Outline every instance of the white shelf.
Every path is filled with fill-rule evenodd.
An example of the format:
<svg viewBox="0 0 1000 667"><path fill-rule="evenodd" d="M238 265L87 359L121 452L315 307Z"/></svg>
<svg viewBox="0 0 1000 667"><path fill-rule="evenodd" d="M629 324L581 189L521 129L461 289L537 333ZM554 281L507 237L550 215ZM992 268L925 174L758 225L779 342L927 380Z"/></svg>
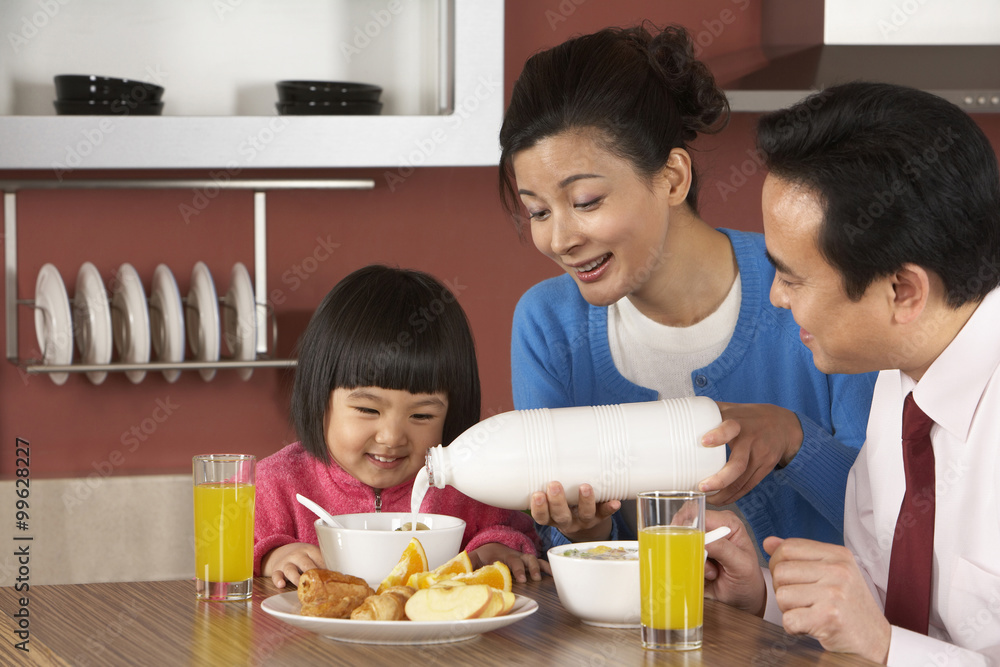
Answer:
<svg viewBox="0 0 1000 667"><path fill-rule="evenodd" d="M481 166L498 164L498 134L503 112L503 0L440 0L439 52L434 60L440 68L430 104L425 100L409 108L434 107L442 112L373 116L270 116L266 115L210 116L82 116L18 115L0 116L0 169L53 169L57 175L80 169L169 169L178 168L223 169L234 175L245 169L302 167L306 168L385 167L404 179L410 168L422 166ZM6 78L16 78L18 62L8 61ZM7 16L6 24L17 23L18 16ZM164 100L169 104L170 86ZM72 4L62 10L69 14Z"/></svg>

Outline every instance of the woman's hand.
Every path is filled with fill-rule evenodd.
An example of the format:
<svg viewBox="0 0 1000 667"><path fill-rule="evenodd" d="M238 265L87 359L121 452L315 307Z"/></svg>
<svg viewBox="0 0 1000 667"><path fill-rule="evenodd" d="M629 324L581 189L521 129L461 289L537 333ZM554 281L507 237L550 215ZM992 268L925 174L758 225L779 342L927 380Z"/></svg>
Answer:
<svg viewBox="0 0 1000 667"><path fill-rule="evenodd" d="M324 568L324 561L318 546L307 543L290 543L274 549L265 556L262 561L262 575L271 577L276 587L283 588L287 581L297 587L302 573L310 569Z"/></svg>
<svg viewBox="0 0 1000 667"><path fill-rule="evenodd" d="M541 580L541 572L551 573L548 562L539 560L536 556L518 551L500 543L486 543L469 554L473 567L477 569L497 561L505 563L511 571L511 575L517 583L526 583L528 575L534 581Z"/></svg>
<svg viewBox="0 0 1000 667"><path fill-rule="evenodd" d="M712 504L717 506L731 503L744 496L778 465L784 466L791 462L801 446L803 434L800 422L794 412L778 406L767 404L739 404L718 402L724 422L703 436L702 445L708 447L720 446L728 443L730 450L729 460L719 472L699 482L699 490L706 492L719 491L709 499Z"/></svg>
<svg viewBox="0 0 1000 667"><path fill-rule="evenodd" d="M621 506L620 500L613 500L598 504L595 500L592 487L588 484L584 484L579 487L579 504L571 508L566 499L563 487L559 482L550 482L545 493L537 492L532 495L530 511L533 518L538 524L553 526L573 542L607 539L611 533L612 524L611 517Z"/></svg>

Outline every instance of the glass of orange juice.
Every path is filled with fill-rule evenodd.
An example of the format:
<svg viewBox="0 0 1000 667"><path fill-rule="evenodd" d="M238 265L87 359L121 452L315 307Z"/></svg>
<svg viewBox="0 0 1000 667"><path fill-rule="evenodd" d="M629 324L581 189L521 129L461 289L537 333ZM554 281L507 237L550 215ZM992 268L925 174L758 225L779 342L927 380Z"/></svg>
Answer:
<svg viewBox="0 0 1000 667"><path fill-rule="evenodd" d="M640 569L641 636L644 649L688 650L701 648L702 641L704 578L705 493L684 491L651 491L637 494L637 514Z"/></svg>
<svg viewBox="0 0 1000 667"><path fill-rule="evenodd" d="M255 456L240 454L213 454L193 456L195 564L196 595L198 599L227 601L250 599L252 590L255 489Z"/></svg>

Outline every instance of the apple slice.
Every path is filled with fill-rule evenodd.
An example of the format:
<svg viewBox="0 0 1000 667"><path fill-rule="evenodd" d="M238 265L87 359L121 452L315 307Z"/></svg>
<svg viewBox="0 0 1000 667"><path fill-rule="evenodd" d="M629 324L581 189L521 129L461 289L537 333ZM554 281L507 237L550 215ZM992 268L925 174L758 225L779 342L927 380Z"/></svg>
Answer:
<svg viewBox="0 0 1000 667"><path fill-rule="evenodd" d="M504 601L504 606L502 610L498 615L505 615L510 612L514 605L516 601L516 596L514 593L507 591L499 591L502 593Z"/></svg>
<svg viewBox="0 0 1000 667"><path fill-rule="evenodd" d="M484 610L481 613L478 618L490 618L496 616L502 615L503 609L505 605L503 591L491 587L491 599Z"/></svg>
<svg viewBox="0 0 1000 667"><path fill-rule="evenodd" d="M485 585L466 585L468 586L436 587L418 590L405 604L405 614L411 621L447 621L464 620L480 617L493 600L492 588Z"/></svg>

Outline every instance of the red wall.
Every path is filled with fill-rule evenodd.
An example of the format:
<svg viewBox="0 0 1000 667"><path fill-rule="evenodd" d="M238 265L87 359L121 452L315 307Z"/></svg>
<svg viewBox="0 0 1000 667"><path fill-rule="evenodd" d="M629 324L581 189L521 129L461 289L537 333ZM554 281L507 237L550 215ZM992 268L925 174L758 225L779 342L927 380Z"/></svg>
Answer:
<svg viewBox="0 0 1000 667"><path fill-rule="evenodd" d="M500 209L494 168L428 168L416 171L390 192L380 170L300 170L247 172L246 177L354 177L375 179L375 190L358 192L280 191L268 194L268 282L279 326L278 356L287 357L319 299L345 274L368 263L381 262L426 270L450 282L472 321L480 357L485 413L512 409L509 378L509 329L514 304L525 288L556 272L529 242L522 243ZM291 372L258 369L246 383L227 370L205 383L196 372L186 372L172 385L155 372L135 386L118 372L96 387L79 373L57 387L45 375L29 376L7 362L0 363L0 453L0 476L13 472L15 436L31 441L31 475L50 476L187 471L192 454L214 451L240 451L265 456L295 438L287 422ZM230 191L213 198L198 215L185 220L180 207L193 204L194 191L34 191L18 196L19 299L31 299L39 266L50 261L60 270L71 296L75 290L76 274L83 261L94 261L108 284L117 267L126 260L136 267L148 290L154 267L161 262L173 269L183 295L187 293L194 262L206 261L221 293L228 287L231 265L240 260L253 271L251 193ZM664 3L659 0L548 0L507 0L505 54L507 94L524 60L535 51L607 25L626 25L644 19L685 25L701 38L706 58L753 46L759 42L759 14L733 0ZM695 159L701 171L702 214L712 225L759 230L760 172L744 180L737 174L753 144L754 115L737 114L723 134L698 142ZM39 357L30 308L19 307L21 357ZM978 118L996 146L1000 144L1000 114ZM45 173L0 172L0 178L47 177ZM121 178L165 173L105 173L88 175ZM206 177L205 173L187 172L183 176Z"/></svg>

